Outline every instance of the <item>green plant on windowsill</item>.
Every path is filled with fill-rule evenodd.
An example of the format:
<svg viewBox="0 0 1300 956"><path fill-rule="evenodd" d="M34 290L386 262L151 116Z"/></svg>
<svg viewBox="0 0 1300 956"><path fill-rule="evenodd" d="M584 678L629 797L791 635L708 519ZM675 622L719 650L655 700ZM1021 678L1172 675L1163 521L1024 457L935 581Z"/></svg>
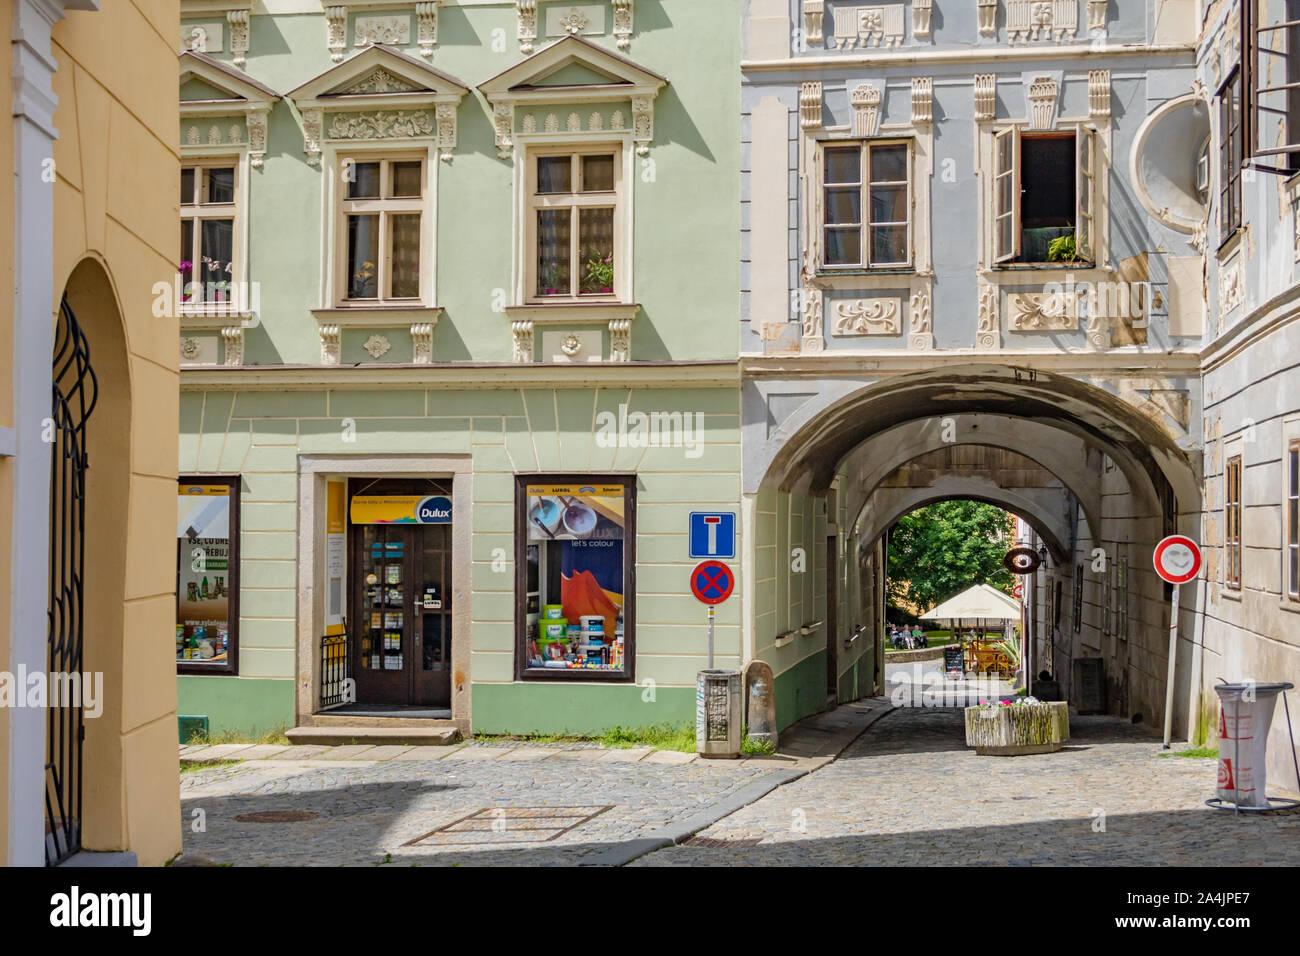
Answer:
<svg viewBox="0 0 1300 956"><path fill-rule="evenodd" d="M1049 262L1075 263L1084 261L1077 255L1076 236L1072 233L1052 240L1048 246L1048 253L1047 258Z"/></svg>
<svg viewBox="0 0 1300 956"><path fill-rule="evenodd" d="M613 292L614 270L612 252L603 256L595 246L584 251L584 261L581 292L585 294L608 294Z"/></svg>

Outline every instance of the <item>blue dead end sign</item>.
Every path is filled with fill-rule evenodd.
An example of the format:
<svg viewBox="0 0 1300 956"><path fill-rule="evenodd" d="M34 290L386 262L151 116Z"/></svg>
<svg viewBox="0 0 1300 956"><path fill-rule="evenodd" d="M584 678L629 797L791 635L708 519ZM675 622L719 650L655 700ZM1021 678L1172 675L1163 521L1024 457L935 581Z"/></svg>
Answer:
<svg viewBox="0 0 1300 956"><path fill-rule="evenodd" d="M707 605L720 604L730 596L734 588L735 580L733 573L728 566L718 561L705 561L696 566L691 574L690 583L692 592L697 599Z"/></svg>
<svg viewBox="0 0 1300 956"><path fill-rule="evenodd" d="M734 559L736 555L736 516L734 512L690 512L688 530L689 546L689 558L711 558Z"/></svg>

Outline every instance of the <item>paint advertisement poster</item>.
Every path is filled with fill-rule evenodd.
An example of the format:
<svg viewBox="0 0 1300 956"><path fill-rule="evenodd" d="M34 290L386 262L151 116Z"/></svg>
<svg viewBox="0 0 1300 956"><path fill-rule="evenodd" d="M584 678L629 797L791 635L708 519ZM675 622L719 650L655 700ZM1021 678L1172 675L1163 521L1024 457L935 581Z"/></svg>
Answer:
<svg viewBox="0 0 1300 956"><path fill-rule="evenodd" d="M180 485L178 490L177 541L178 592L177 599L176 644L177 660L197 664L226 664L229 652L229 626L230 590L234 585L230 565L230 487L223 485Z"/></svg>

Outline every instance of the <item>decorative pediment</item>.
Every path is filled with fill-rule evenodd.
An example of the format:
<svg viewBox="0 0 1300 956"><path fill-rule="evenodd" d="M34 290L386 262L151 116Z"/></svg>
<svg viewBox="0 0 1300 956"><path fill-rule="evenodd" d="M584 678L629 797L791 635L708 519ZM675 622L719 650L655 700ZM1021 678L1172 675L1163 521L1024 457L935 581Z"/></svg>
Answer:
<svg viewBox="0 0 1300 956"><path fill-rule="evenodd" d="M222 124L197 123L202 119L243 115L246 135L235 126L229 132L227 143L242 146L247 145L251 165L256 168L261 167L266 148L267 117L275 102L282 98L274 90L252 79L245 74L200 52L186 51L178 57L179 76L178 83L180 100L179 109L182 125L191 125L184 145L197 146L201 140L194 132L201 125L208 127L204 139L209 146L222 143Z"/></svg>
<svg viewBox="0 0 1300 956"><path fill-rule="evenodd" d="M653 100L668 81L664 77L576 36L566 36L477 87L492 105L499 154L504 158L512 154L514 143L514 113L517 105L559 105L631 100L632 134L639 155L646 155L653 136Z"/></svg>
<svg viewBox="0 0 1300 956"><path fill-rule="evenodd" d="M304 132L304 150L311 165L319 163L323 141L328 139L357 140L396 138L436 138L442 160L449 161L456 143L456 111L468 88L458 80L419 60L384 45L373 44L287 94L301 114ZM326 122L326 112L332 114Z"/></svg>

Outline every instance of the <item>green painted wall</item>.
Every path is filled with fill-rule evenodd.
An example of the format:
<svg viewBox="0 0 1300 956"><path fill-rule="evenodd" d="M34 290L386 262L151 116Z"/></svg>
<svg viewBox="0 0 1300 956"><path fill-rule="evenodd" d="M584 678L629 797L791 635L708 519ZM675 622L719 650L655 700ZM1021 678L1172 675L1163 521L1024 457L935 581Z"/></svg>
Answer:
<svg viewBox="0 0 1300 956"><path fill-rule="evenodd" d="M476 733L595 733L612 727L637 728L666 723L693 723L695 719L695 687L674 687L653 688L654 700L647 700L651 689L638 685L568 685L532 683L507 685L475 683L472 687L472 730Z"/></svg>
<svg viewBox="0 0 1300 956"><path fill-rule="evenodd" d="M209 735L231 732L252 737L294 726L294 685L291 679L285 680L186 675L178 677L178 715L209 717Z"/></svg>
<svg viewBox="0 0 1300 956"><path fill-rule="evenodd" d="M775 676L775 708L778 728L783 729L803 718L826 710L827 693L826 684L826 651L821 649Z"/></svg>

